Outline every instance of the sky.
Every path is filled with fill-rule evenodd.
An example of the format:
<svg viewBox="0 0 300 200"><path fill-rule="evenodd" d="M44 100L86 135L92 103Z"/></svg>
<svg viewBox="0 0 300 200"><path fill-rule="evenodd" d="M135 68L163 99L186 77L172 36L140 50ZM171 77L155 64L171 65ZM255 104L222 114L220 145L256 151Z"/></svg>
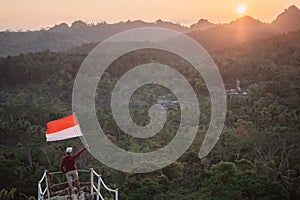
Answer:
<svg viewBox="0 0 300 200"><path fill-rule="evenodd" d="M74 20L81 20L90 23L94 23L106 21L108 23L113 23L121 21L134 20L140 19L145 21L152 22L158 19L188 25L195 23L200 19L204 18L214 23L228 23L237 18L245 15L249 15L264 22L270 22L276 18L276 16L292 5L296 5L300 9L300 0L167 0L76 0L1 0L0 15L0 30L38 30L42 28L52 27L56 24L64 22L70 25ZM239 15L236 11L237 6L244 4L247 8L245 13Z"/></svg>

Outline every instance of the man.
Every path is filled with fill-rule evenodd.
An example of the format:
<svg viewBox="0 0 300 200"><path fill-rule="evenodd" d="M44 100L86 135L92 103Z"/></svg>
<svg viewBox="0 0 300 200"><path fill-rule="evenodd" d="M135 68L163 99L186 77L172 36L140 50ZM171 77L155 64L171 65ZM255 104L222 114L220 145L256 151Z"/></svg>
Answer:
<svg viewBox="0 0 300 200"><path fill-rule="evenodd" d="M66 177L67 177L70 200L71 199L72 193L72 185L73 179L76 183L78 194L79 196L80 192L80 184L79 180L78 175L76 164L76 158L78 158L88 147L88 145L87 145L81 149L78 153L74 154L72 154L72 147L67 147L66 150L66 155L62 158L61 165L61 169L63 173L66 173Z"/></svg>

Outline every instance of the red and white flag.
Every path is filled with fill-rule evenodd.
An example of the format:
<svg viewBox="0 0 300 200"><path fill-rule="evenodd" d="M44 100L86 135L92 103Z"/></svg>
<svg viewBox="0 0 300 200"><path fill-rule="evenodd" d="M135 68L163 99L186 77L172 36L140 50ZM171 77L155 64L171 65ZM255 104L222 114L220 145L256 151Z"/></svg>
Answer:
<svg viewBox="0 0 300 200"><path fill-rule="evenodd" d="M46 137L47 141L55 141L67 139L77 137L82 136L82 133L79 125L74 114L72 114L70 115L60 119L51 121L47 123Z"/></svg>

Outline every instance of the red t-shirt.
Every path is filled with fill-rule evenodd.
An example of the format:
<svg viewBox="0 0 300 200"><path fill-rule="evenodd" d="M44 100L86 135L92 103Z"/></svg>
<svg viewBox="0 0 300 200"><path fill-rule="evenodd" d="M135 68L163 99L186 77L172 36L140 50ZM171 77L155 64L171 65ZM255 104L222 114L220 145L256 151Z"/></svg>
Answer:
<svg viewBox="0 0 300 200"><path fill-rule="evenodd" d="M67 172L72 170L76 170L77 169L76 164L76 158L80 156L83 152L84 151L86 150L85 146L84 148L82 148L79 152L75 154L65 155L62 159L61 164L61 168L62 172L66 173Z"/></svg>

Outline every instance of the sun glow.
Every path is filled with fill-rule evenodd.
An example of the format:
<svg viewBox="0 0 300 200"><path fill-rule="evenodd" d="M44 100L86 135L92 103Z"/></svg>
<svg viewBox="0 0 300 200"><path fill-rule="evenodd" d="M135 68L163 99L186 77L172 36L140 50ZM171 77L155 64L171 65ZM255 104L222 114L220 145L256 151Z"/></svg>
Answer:
<svg viewBox="0 0 300 200"><path fill-rule="evenodd" d="M246 5L242 4L243 5L239 5L236 9L236 10L238 14L242 14L246 12Z"/></svg>

